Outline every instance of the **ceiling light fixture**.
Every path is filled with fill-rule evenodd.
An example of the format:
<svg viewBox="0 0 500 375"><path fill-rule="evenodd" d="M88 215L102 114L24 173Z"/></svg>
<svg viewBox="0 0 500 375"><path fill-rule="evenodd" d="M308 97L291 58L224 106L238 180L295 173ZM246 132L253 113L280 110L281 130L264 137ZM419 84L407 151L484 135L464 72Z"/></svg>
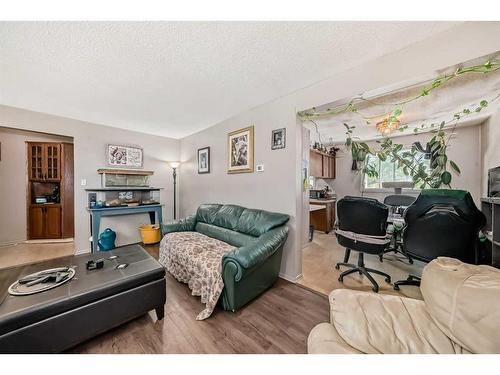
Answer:
<svg viewBox="0 0 500 375"><path fill-rule="evenodd" d="M385 119L377 123L376 124L376 128L381 134L386 136L390 134L394 131L398 129L400 126L400 120L396 119L385 118Z"/></svg>

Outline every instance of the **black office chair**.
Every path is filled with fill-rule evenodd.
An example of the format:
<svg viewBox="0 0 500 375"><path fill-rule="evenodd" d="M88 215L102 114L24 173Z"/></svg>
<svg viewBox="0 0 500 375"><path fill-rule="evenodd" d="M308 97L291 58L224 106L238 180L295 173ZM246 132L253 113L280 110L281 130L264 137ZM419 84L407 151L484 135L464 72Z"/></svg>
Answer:
<svg viewBox="0 0 500 375"><path fill-rule="evenodd" d="M404 251L413 258L427 263L440 256L452 257L467 263L477 263L477 247L479 230L485 226L486 222L485 216L476 206L469 192L461 190L441 189L423 190L414 203L404 211L406 226L403 231L403 243ZM394 285L394 289L399 290L400 285L421 285L419 276L410 275L407 280L398 281Z"/></svg>
<svg viewBox="0 0 500 375"><path fill-rule="evenodd" d="M406 208L415 202L416 197L407 195L399 194L392 195L385 196L384 202L389 208L389 216L402 216ZM392 223L393 237L390 245L380 256L380 261L383 262L383 255L387 253L392 252L398 253L402 255L407 258L409 263L413 264L412 258L406 253L402 247L400 242L401 234L403 227L397 223Z"/></svg>
<svg viewBox="0 0 500 375"><path fill-rule="evenodd" d="M381 275L385 277L385 281L390 283L391 277L387 274L381 271L365 267L364 260L364 253L378 255L382 253L390 241L386 234L388 211L388 207L374 199L359 197L353 197L347 196L337 202L337 212L338 218L337 227L335 231L339 244L346 248L344 262L340 262L336 264L335 268L339 270L341 265L351 269L342 272L338 280L342 283L344 277L352 273L357 272L364 275L369 279L373 286L372 290L378 293L379 287L377 283L370 274L370 272ZM348 262L351 250L359 251L357 266Z"/></svg>
<svg viewBox="0 0 500 375"><path fill-rule="evenodd" d="M389 195L384 198L384 204L388 205L394 214L403 214L405 208L411 205L416 201L416 197L408 195L398 194Z"/></svg>

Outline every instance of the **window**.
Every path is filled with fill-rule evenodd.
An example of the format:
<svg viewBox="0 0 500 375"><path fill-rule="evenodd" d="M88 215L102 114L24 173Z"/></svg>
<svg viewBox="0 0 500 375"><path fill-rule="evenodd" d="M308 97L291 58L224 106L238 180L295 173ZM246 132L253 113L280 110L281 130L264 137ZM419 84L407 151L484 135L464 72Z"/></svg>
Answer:
<svg viewBox="0 0 500 375"><path fill-rule="evenodd" d="M412 177L405 175L402 168L397 168L397 164L388 159L385 161L381 161L377 156L371 155L367 155L367 163L372 165L378 172L378 177L369 177L365 175L363 185L365 189L382 189L382 182L391 182L412 181ZM423 160L427 164L427 168L430 169L430 160ZM424 154L422 154L421 158L424 159Z"/></svg>

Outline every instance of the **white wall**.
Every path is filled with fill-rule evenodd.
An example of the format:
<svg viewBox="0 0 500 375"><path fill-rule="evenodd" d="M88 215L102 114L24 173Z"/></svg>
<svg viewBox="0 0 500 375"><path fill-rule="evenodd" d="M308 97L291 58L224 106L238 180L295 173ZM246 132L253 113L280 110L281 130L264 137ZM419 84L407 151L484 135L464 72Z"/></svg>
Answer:
<svg viewBox="0 0 500 375"><path fill-rule="evenodd" d="M302 220L302 197L301 180L302 158L301 151L302 133L296 123L296 111L341 99L364 91L376 89L431 73L454 64L489 54L500 50L500 23L472 23L463 24L416 44L363 65L335 75L328 79L271 102L244 112L222 122L209 129L183 139L181 143L181 158L185 163L181 168L181 214L185 215L193 212L200 203L207 202L233 203L291 214L290 235L284 252L281 274L289 279L293 279L301 273L300 242L305 229L296 227L306 224L306 220ZM262 173L231 175L226 174L226 138L228 132L255 124L256 164L264 163L267 169ZM198 175L196 171L196 148L210 146L212 154L212 174ZM270 151L271 129L287 127L287 148L280 151Z"/></svg>
<svg viewBox="0 0 500 375"><path fill-rule="evenodd" d="M0 163L0 197L2 197L2 207L0 213L0 246L25 241L27 238L27 209L26 205L27 183L27 147L25 142L32 141L37 142L68 142L72 143L72 138L48 135L0 127L1 160Z"/></svg>
<svg viewBox="0 0 500 375"><path fill-rule="evenodd" d="M165 161L177 160L179 156L179 140L133 132L89 123L0 105L0 126L67 136L74 138L75 189L75 248L77 253L90 251L90 244L88 240L90 235L89 222L89 215L86 209L88 203L85 188L100 187L100 180L96 170L106 166L105 157L105 147L107 143L138 145L144 148L144 170L151 170L155 172L151 179L152 186L164 188L161 192L161 201L165 204L164 211L164 220L172 219L173 203L172 205L173 187L172 172ZM104 218L101 223L101 230L109 226L117 232L117 246L140 241L138 230L140 224L149 222L149 215L139 215ZM9 178L2 177L0 184L9 184ZM87 187L80 185L81 179L87 179ZM3 209L1 216L5 215Z"/></svg>
<svg viewBox="0 0 500 375"><path fill-rule="evenodd" d="M282 268L283 277L287 277L294 274L286 271L296 269L296 259L287 255L294 253L296 220L295 203L296 182L295 163L296 154L295 135L297 129L295 117L295 112L282 103L276 102L223 122L204 131L181 140L181 159L183 163L180 168L180 217L194 213L201 203L227 203L238 204L246 207L286 213L291 216L289 239L285 247ZM227 174L227 134L232 131L252 125L255 127L255 164L264 164L265 168L264 172L233 174ZM207 146L211 147L211 174L197 174L197 149ZM271 150L271 130L286 127L286 149Z"/></svg>
<svg viewBox="0 0 500 375"><path fill-rule="evenodd" d="M451 141L448 148L448 157L459 165L462 173L458 174L451 170L453 178L452 183L453 188L466 190L470 192L479 208L479 200L481 196L481 125L462 127L456 129L455 136ZM339 199L347 195L371 197L382 201L388 195L393 194L393 189L382 189L375 191L367 190L363 192L361 183L362 173L351 171L352 158L343 145L338 155L336 167L336 180L318 180L316 185L320 187L326 183L336 192ZM420 141L423 146L434 135L431 133L423 133L416 135L408 135L394 138L395 142L403 144L405 148L411 148L412 143ZM374 140L366 143L368 143L370 147L375 148L379 147ZM418 192L405 191L404 193L417 196Z"/></svg>
<svg viewBox="0 0 500 375"><path fill-rule="evenodd" d="M488 175L488 169L500 166L500 111L498 111L483 124L481 131L481 145L482 149L481 172L481 197L487 197Z"/></svg>

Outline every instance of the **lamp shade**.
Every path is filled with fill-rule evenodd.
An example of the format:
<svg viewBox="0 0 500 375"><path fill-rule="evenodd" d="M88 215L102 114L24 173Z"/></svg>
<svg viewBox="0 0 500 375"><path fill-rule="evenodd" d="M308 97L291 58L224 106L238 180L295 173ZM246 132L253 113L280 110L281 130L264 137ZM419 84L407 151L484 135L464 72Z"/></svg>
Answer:
<svg viewBox="0 0 500 375"><path fill-rule="evenodd" d="M174 169L179 167L181 163L178 161L171 161L167 163L169 164L171 168L175 168Z"/></svg>

